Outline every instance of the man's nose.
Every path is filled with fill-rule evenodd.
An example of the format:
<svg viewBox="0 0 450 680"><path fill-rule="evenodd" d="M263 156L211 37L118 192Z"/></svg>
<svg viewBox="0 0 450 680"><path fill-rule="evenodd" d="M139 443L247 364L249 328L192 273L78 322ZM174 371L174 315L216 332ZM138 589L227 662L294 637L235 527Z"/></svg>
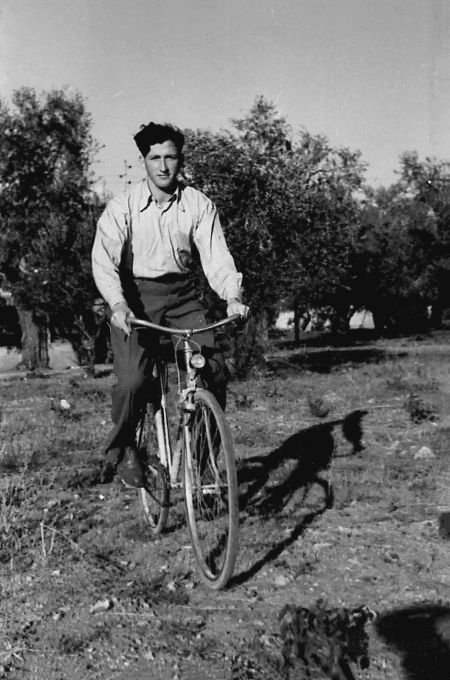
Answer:
<svg viewBox="0 0 450 680"><path fill-rule="evenodd" d="M168 168L167 165L166 160L163 158L161 158L160 161L160 171L162 172L166 172Z"/></svg>

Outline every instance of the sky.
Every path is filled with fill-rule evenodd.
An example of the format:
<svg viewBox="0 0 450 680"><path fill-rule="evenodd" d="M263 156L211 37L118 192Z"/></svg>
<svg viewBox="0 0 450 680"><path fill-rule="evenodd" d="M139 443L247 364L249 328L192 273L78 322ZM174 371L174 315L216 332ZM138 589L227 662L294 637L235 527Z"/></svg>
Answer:
<svg viewBox="0 0 450 680"><path fill-rule="evenodd" d="M274 103L296 133L302 129L326 136L332 145L359 149L368 167L366 178L373 185L388 185L395 180L402 152L417 151L421 160L428 156L450 160L450 2L444 0L164 0L0 0L0 97L9 102L13 91L27 85L39 92L63 88L82 93L93 119L93 135L102 146L94 167L98 185L115 194L128 182L140 179L145 173L132 137L147 122L170 122L180 127L215 131L232 128L231 119L244 116L260 94Z"/></svg>

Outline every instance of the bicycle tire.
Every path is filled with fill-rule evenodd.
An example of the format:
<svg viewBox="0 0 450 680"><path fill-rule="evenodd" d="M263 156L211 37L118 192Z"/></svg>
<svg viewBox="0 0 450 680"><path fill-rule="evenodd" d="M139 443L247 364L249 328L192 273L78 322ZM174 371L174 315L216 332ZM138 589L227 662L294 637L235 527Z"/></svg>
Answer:
<svg viewBox="0 0 450 680"><path fill-rule="evenodd" d="M185 452L183 464L184 495L188 528L192 546L200 577L204 584L215 591L224 587L232 575L238 550L239 517L237 476L235 458L230 429L223 412L214 396L206 390L198 389L194 396L194 410L190 416L185 441Z"/></svg>
<svg viewBox="0 0 450 680"><path fill-rule="evenodd" d="M170 496L170 486L166 470L155 454L158 449L158 441L155 431L153 407L148 403L138 430L138 449L145 476L145 487L138 489L139 498L144 517L153 534L157 535L163 532L168 520Z"/></svg>

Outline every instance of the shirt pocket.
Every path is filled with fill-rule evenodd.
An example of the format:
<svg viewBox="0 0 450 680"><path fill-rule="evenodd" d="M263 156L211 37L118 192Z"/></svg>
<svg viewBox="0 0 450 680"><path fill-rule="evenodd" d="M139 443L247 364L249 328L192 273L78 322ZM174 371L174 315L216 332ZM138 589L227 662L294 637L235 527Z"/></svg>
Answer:
<svg viewBox="0 0 450 680"><path fill-rule="evenodd" d="M179 261L183 266L188 266L192 260L192 251L195 246L194 245L193 237L195 225L193 223L192 216L187 213L179 211L175 234L173 235L176 242L176 250Z"/></svg>

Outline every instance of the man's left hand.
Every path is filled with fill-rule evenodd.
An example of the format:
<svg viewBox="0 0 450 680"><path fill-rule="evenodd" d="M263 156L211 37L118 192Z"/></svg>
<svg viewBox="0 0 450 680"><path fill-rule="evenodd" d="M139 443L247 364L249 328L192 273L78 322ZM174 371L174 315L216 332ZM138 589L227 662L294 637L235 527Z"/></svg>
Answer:
<svg viewBox="0 0 450 680"><path fill-rule="evenodd" d="M248 306L244 305L243 303L236 299L232 299L228 301L227 310L227 315L230 316L237 314L246 319L248 316L250 311Z"/></svg>

